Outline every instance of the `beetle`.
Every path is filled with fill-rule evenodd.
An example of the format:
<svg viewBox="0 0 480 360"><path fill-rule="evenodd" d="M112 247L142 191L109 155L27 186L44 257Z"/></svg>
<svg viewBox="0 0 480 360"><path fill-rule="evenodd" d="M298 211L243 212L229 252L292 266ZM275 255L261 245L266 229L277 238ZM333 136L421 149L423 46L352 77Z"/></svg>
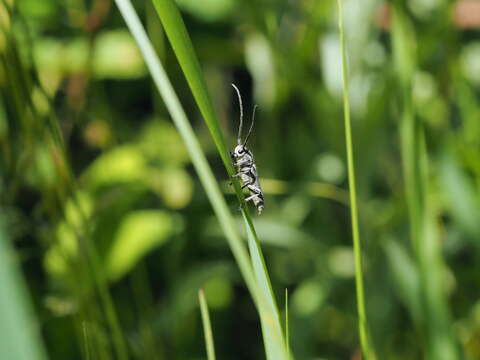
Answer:
<svg viewBox="0 0 480 360"><path fill-rule="evenodd" d="M241 179L242 185L242 189L247 188L250 194L245 200L247 202L252 201L257 210L258 214L261 214L264 208L264 195L260 184L256 165L251 151L246 146L254 126L255 116L257 105L254 106L253 111L251 125L246 137L244 141L242 142L241 136L243 124L243 108L241 95L239 89L233 84L231 84L237 93L240 111L240 120L237 138L237 144L233 152L230 152L233 164L237 172L233 177Z"/></svg>

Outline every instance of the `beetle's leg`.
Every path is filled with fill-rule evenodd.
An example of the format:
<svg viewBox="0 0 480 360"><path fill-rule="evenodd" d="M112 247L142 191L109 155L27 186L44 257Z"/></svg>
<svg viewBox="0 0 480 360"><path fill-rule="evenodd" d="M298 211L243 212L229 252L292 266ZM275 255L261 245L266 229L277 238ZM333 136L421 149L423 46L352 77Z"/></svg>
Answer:
<svg viewBox="0 0 480 360"><path fill-rule="evenodd" d="M243 189L254 183L254 179L250 177L248 182L245 182L242 186L241 188Z"/></svg>
<svg viewBox="0 0 480 360"><path fill-rule="evenodd" d="M248 174L250 172L250 168L246 167L244 167L239 169L237 174L233 175L234 179L236 177L241 177L241 175Z"/></svg>
<svg viewBox="0 0 480 360"><path fill-rule="evenodd" d="M258 198L262 198L259 196L261 195L256 193L250 196L245 199L246 202L250 201L258 197Z"/></svg>
<svg viewBox="0 0 480 360"><path fill-rule="evenodd" d="M234 166L239 166L246 165L246 164L250 165L252 164L252 160L248 158L244 158L239 160L235 163L234 162Z"/></svg>

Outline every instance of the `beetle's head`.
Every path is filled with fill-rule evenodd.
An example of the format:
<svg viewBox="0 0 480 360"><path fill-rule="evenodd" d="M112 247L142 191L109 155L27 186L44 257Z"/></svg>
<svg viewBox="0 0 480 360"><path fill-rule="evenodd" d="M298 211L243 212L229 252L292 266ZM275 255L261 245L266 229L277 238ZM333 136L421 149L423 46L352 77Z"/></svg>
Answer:
<svg viewBox="0 0 480 360"><path fill-rule="evenodd" d="M244 145L242 144L240 144L236 146L234 150L234 154L236 157L240 157L246 154L246 149Z"/></svg>

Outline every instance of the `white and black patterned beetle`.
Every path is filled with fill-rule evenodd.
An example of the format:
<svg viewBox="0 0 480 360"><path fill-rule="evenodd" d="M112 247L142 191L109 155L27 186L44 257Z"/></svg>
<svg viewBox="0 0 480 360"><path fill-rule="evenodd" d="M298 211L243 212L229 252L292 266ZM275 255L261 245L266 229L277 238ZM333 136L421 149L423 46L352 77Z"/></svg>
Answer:
<svg viewBox="0 0 480 360"><path fill-rule="evenodd" d="M241 137L243 122L243 108L242 101L239 89L233 84L232 85L238 96L240 111L240 121L237 139L237 145L232 153L230 153L234 166L237 172L234 176L240 178L242 182L242 189L246 187L249 190L250 194L245 200L247 202L252 201L257 210L260 215L264 208L264 196L259 182L258 175L252 152L246 148L246 144L252 131L254 124L256 105L253 110L252 121L249 131L243 143L242 144Z"/></svg>

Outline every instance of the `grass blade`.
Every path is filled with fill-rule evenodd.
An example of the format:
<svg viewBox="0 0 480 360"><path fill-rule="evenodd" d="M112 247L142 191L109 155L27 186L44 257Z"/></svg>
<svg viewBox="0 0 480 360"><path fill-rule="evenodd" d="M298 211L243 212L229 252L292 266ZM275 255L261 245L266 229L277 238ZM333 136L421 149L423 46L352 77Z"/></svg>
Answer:
<svg viewBox="0 0 480 360"><path fill-rule="evenodd" d="M0 358L5 359L30 360L37 360L46 359L45 352L29 300L29 297L15 257L14 251L4 230L3 225L0 220L0 283L2 287L0 294L0 316L2 320L0 324Z"/></svg>
<svg viewBox="0 0 480 360"><path fill-rule="evenodd" d="M201 313L202 320L207 351L207 356L208 360L215 360L215 354L213 336L212 330L208 308L204 292L201 288L198 293Z"/></svg>
<svg viewBox="0 0 480 360"><path fill-rule="evenodd" d="M241 272L261 314L263 328L274 334L275 343L279 353L275 360L286 358L282 333L278 318L278 312L272 312L274 308L271 304L275 302L269 285L262 288L258 286L256 274L261 274L261 279L268 279L268 275L262 261L257 259L261 253L251 219L246 208L242 206L242 211L248 229L255 239L254 249L258 264L262 263L254 274L251 261L245 248L235 229L235 223L192 128L165 72L129 0L115 0L143 55L155 83L179 132L185 143L201 182L204 187L231 248ZM224 144L221 138L221 134L212 109L209 117L209 128L217 129L218 131L213 130L212 134L229 173L233 175L233 168L231 164ZM168 7L160 7L160 10L168 12L168 17L177 15L184 28L177 10L172 4L168 5L168 0L164 0L154 4ZM186 47L185 56L194 56L192 48L188 51L186 31L181 31L177 29L172 33L183 37L182 46ZM195 77L202 78L197 66L193 65L186 68L191 72L196 72ZM240 189L239 183L235 180L235 188L240 201L244 200ZM198 86L204 86L203 81L192 82ZM179 25L173 18L167 24ZM202 93L207 94L205 86ZM172 32L167 31L167 35Z"/></svg>
<svg viewBox="0 0 480 360"><path fill-rule="evenodd" d="M259 293L252 267L247 251L236 230L236 225L210 167L191 126L167 76L163 67L157 56L133 7L130 0L116 0L117 5L142 54L156 86L186 146L193 163L224 233L246 283L255 301L259 298Z"/></svg>
<svg viewBox="0 0 480 360"><path fill-rule="evenodd" d="M230 159L217 119L213 106L208 93L204 78L203 79L201 68L196 56L185 26L175 3L171 0L152 0L175 53L191 89L196 102L212 136L216 146L230 175L233 175L233 168L230 163Z"/></svg>
<svg viewBox="0 0 480 360"><path fill-rule="evenodd" d="M209 129L229 175L233 176L233 169L220 128L219 123L212 105L204 79L189 36L184 23L176 6L172 0L153 0L156 9L192 92ZM244 205L244 198L237 179L234 184L236 194L242 207L242 214L248 235L250 254L261 295L264 300L259 305L259 309L267 352L267 357L275 360L286 358L286 353L279 313L271 287L268 272L266 268L263 256L252 220L247 209Z"/></svg>
<svg viewBox="0 0 480 360"><path fill-rule="evenodd" d="M288 296L288 290L289 289L285 288L285 337L286 347L287 357L289 360L290 356L290 348L289 329L289 323Z"/></svg>
<svg viewBox="0 0 480 360"><path fill-rule="evenodd" d="M342 70L343 92L344 116L346 148L347 155L348 173L352 229L355 263L355 273L356 287L359 334L363 356L368 360L376 359L376 355L368 335L368 327L365 304L361 247L359 232L357 203L356 196L356 187L351 124L349 100L349 87L347 67L345 37L344 33L342 0L337 0L338 10L338 24L340 39Z"/></svg>
<svg viewBox="0 0 480 360"><path fill-rule="evenodd" d="M259 310L267 359L277 360L275 359L288 359L287 353L283 336L278 309L273 293L269 276L266 267L264 258L260 248L259 241L253 226L247 226L247 235L249 248L255 275L261 291L267 301L266 303L261 305ZM247 224L249 221L244 214L244 220Z"/></svg>

